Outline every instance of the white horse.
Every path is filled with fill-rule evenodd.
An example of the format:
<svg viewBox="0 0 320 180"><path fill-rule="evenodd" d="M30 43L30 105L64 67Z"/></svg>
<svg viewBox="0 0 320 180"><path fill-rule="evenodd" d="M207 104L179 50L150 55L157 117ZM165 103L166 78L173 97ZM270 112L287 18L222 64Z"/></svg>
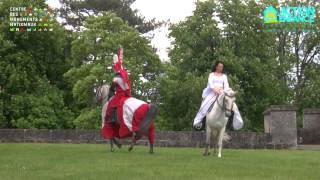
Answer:
<svg viewBox="0 0 320 180"><path fill-rule="evenodd" d="M231 116L232 112L236 110L235 100L235 96L236 92L235 92L231 89L227 89L222 92L219 96L217 96L216 100L212 108L206 115L206 144L205 149L204 156L206 156L210 154L209 150L210 146L211 139L211 135L213 135L215 139L214 142L214 153L216 153L216 145L218 141L219 148L218 157L221 158L222 140L228 141L230 138L226 132L225 134L225 130L229 117Z"/></svg>

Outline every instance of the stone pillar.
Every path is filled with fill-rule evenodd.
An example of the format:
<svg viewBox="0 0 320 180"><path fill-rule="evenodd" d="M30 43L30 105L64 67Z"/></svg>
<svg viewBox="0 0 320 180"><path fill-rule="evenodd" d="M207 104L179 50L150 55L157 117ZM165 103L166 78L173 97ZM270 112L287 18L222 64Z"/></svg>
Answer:
<svg viewBox="0 0 320 180"><path fill-rule="evenodd" d="M264 112L264 125L265 131L266 133L270 133L272 137L272 143L275 147L286 148L288 147L295 148L297 147L297 135L296 114L297 108L293 106L287 105L273 105L265 111Z"/></svg>
<svg viewBox="0 0 320 180"><path fill-rule="evenodd" d="M309 109L304 109L303 126L304 129L320 129L320 109L307 108Z"/></svg>

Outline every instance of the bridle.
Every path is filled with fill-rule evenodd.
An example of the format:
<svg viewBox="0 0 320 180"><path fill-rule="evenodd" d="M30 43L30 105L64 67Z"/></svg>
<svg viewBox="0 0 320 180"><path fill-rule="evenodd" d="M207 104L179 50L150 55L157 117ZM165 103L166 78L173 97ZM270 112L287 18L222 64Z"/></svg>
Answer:
<svg viewBox="0 0 320 180"><path fill-rule="evenodd" d="M101 93L102 85L97 85L99 86L95 86L95 93L96 101L99 102L100 102Z"/></svg>
<svg viewBox="0 0 320 180"><path fill-rule="evenodd" d="M229 97L234 97L229 95L228 95L224 93L223 102L222 106L221 104L220 106L218 99L220 95L217 96L216 101L218 105L222 110L222 111L226 111L225 112L226 117L230 117L227 115L227 112L231 112L229 113L231 114L233 108L234 100L232 102L231 108L230 109L226 108L225 104L225 100L226 96Z"/></svg>
<svg viewBox="0 0 320 180"><path fill-rule="evenodd" d="M103 103L105 99L108 99L108 96L107 96L102 99L101 95L102 97L102 89L105 84L104 83L100 83L100 85L96 86L95 85L96 93L95 94L97 103L101 103L99 102Z"/></svg>

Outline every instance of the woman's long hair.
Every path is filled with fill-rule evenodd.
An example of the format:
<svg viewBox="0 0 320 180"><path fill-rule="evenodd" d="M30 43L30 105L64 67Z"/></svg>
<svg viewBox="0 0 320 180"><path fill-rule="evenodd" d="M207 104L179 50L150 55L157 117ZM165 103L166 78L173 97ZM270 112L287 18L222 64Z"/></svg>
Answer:
<svg viewBox="0 0 320 180"><path fill-rule="evenodd" d="M218 64L223 64L223 69L222 73L225 73L225 66L224 62L223 62L219 60L215 62L215 63L212 67L212 71L210 72L215 72L216 70L217 65L218 67Z"/></svg>

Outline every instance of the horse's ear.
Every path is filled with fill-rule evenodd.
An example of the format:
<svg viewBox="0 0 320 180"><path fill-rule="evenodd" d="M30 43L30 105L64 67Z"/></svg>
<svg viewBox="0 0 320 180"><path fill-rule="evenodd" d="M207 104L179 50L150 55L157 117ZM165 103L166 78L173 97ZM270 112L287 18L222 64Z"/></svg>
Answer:
<svg viewBox="0 0 320 180"><path fill-rule="evenodd" d="M235 102L233 102L232 111L236 112L239 111L239 110Z"/></svg>

